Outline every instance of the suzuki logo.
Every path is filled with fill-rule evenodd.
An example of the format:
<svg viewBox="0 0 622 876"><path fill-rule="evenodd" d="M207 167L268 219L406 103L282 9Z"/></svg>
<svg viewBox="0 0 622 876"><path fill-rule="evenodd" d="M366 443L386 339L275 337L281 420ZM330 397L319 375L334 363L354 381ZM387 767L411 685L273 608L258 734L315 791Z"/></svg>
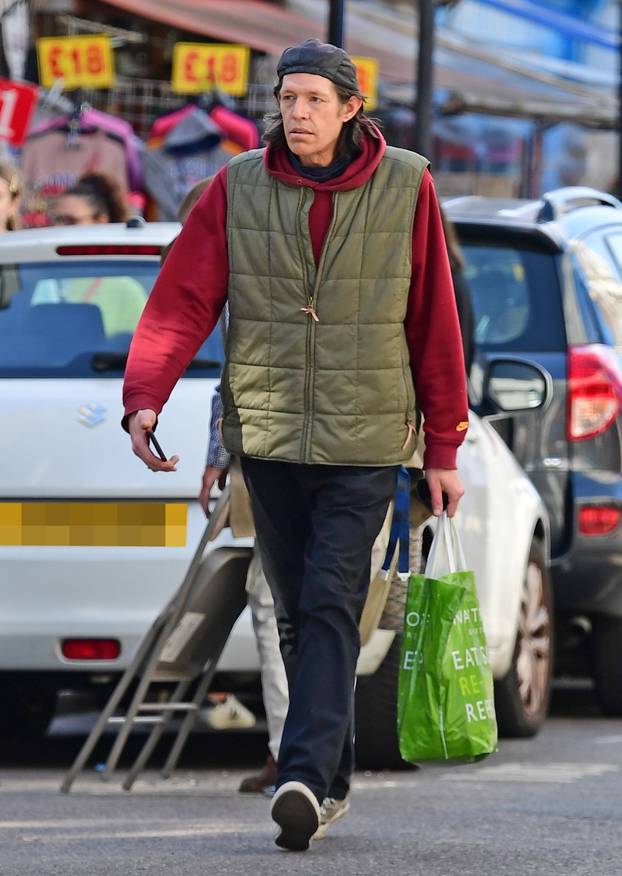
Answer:
<svg viewBox="0 0 622 876"><path fill-rule="evenodd" d="M105 406L94 403L80 406L78 409L78 422L88 427L94 427L106 421L106 416L107 410Z"/></svg>

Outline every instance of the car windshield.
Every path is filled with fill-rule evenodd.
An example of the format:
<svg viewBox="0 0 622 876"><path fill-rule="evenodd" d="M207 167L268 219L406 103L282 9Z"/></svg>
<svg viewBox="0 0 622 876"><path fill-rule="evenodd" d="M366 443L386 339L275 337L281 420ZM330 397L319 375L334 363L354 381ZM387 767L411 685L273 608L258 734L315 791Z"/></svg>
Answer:
<svg viewBox="0 0 622 876"><path fill-rule="evenodd" d="M158 261L120 260L82 261L70 263L36 263L0 266L0 377L118 377L122 375L133 333L157 276L159 265ZM185 376L210 377L219 375L223 355L221 335L218 327L201 347Z"/></svg>
<svg viewBox="0 0 622 876"><path fill-rule="evenodd" d="M464 240L463 250L466 263L464 273L471 295L475 324L475 342L478 347L487 350L499 350L518 352L559 352L565 350L566 340L560 288L554 256L538 250Z"/></svg>

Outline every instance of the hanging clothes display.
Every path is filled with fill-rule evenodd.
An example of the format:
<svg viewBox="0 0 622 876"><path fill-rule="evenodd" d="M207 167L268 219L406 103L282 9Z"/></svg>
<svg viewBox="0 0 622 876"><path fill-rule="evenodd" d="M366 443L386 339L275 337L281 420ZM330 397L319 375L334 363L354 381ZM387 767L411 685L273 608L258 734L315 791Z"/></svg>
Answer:
<svg viewBox="0 0 622 876"><path fill-rule="evenodd" d="M228 140L232 141L244 151L257 148L260 142L259 131L254 121L237 113L220 103L216 103L208 111L210 118L221 128Z"/></svg>
<svg viewBox="0 0 622 876"><path fill-rule="evenodd" d="M206 177L215 174L239 149L227 148L223 132L204 110L194 107L187 113L165 135L156 148L148 148L144 156L144 172L145 188L157 204L157 219L175 222L179 205L190 188Z"/></svg>
<svg viewBox="0 0 622 876"><path fill-rule="evenodd" d="M22 221L25 227L39 227L52 224L52 202L86 172L107 173L118 181L124 191L142 188L141 146L128 123L88 107L76 110L71 116L60 116L45 121L32 130L22 150L21 165L24 183L22 203Z"/></svg>
<svg viewBox="0 0 622 876"><path fill-rule="evenodd" d="M244 150L258 148L260 140L259 130L253 120L240 114L224 104L212 95L200 98L197 103L190 103L179 109L156 119L152 125L148 140L149 149L161 145L168 133L187 117L199 109L207 113L220 129L225 137Z"/></svg>

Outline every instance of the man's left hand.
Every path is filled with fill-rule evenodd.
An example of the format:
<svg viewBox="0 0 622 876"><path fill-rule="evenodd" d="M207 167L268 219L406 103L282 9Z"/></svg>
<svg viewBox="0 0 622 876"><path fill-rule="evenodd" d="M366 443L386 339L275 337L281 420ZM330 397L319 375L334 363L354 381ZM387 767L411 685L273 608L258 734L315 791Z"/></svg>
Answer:
<svg viewBox="0 0 622 876"><path fill-rule="evenodd" d="M430 491L433 514L436 516L441 516L443 509L443 502L442 493L445 492L449 500L447 510L448 517L452 518L455 514L460 500L464 493L464 489L459 475L457 470L437 469L427 469L425 475Z"/></svg>

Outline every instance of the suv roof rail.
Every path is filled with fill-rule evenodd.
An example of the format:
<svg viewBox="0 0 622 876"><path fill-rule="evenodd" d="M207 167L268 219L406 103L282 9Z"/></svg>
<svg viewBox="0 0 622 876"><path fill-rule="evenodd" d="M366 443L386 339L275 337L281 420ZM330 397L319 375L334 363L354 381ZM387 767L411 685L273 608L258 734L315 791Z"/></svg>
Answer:
<svg viewBox="0 0 622 876"><path fill-rule="evenodd" d="M622 202L612 195L587 186L572 186L558 189L545 193L542 197L543 204L538 213L537 218L538 222L552 221L573 210L589 206L609 206L622 210Z"/></svg>

